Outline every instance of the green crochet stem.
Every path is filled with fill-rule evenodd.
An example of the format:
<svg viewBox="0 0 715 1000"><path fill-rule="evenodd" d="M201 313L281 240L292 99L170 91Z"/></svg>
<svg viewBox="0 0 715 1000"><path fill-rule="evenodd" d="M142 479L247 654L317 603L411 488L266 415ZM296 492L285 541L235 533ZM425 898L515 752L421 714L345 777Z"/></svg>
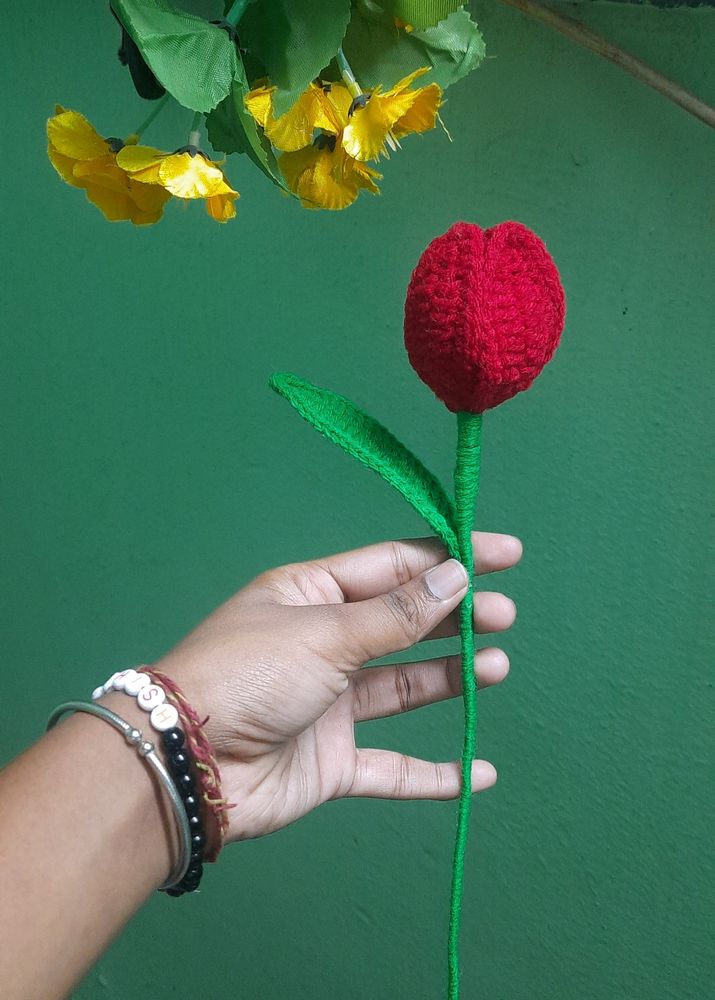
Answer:
<svg viewBox="0 0 715 1000"><path fill-rule="evenodd" d="M471 765L476 753L477 701L477 688L474 670L473 585L474 564L472 548L472 533L480 470L482 413L459 412L457 416L458 434L456 464L454 476L457 536L461 561L467 570L469 577L468 590L460 606L460 624L464 717L464 735L462 759L462 784L459 801L452 873L448 950L449 1000L459 1000L459 939L463 893L464 863L472 801Z"/></svg>

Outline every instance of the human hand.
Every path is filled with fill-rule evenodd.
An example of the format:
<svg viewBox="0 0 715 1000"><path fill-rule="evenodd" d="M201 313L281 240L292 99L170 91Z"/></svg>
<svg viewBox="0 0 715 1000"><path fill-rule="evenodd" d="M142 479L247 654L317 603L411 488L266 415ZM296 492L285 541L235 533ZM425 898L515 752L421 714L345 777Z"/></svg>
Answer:
<svg viewBox="0 0 715 1000"><path fill-rule="evenodd" d="M366 662L409 647L422 640L458 634L457 608L467 589L467 573L456 560L443 561L446 553L434 538L382 543L316 561L286 566L264 573L219 608L154 666L177 681L201 717L210 717L204 731L213 745L221 770L224 796L239 807L231 810L227 840L253 838L282 828L325 801L351 795L398 799L450 799L460 794L460 763L434 763L386 750L355 748L354 723L405 712L461 693L460 656L363 669ZM474 533L475 573L482 574L509 568L521 558L521 543L511 536ZM475 595L475 630L480 633L506 631L515 620L515 604L502 594L483 591ZM509 668L505 652L488 647L476 653L475 668L480 688L502 681ZM472 781L475 792L492 786L497 774L489 762L478 760L473 763Z"/></svg>

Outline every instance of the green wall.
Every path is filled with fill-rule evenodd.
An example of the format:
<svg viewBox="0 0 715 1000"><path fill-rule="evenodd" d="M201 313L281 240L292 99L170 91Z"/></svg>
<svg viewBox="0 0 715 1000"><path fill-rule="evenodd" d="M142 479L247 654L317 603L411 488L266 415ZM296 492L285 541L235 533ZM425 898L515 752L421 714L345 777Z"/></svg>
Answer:
<svg viewBox="0 0 715 1000"><path fill-rule="evenodd" d="M468 869L463 941L464 1000L703 1000L712 970L712 648L706 642L713 552L706 510L712 491L710 386L715 228L713 132L615 69L509 9L487 0L474 6L491 52L482 69L451 91L443 114L455 142L438 133L409 141L386 167L382 195L339 215L307 213L284 199L247 163L233 157L227 169L243 194L236 223L218 228L197 205L168 211L162 225L146 231L110 224L55 176L44 156L44 121L57 100L83 111L108 134L129 132L144 114L114 56L118 37L103 4L10 5L3 18L4 131L2 457L0 758L7 759L39 734L51 706L85 692L117 665L154 658L253 574L270 565L423 530L415 515L378 480L319 438L265 387L271 370L286 367L351 396L386 422L445 476L449 474L453 422L410 371L401 346L401 308L409 273L426 242L461 217L487 225L516 217L543 235L560 267L568 297L567 331L556 359L532 390L487 417L480 525L522 535L526 551L522 565L498 583L519 602L520 620L503 642L513 662L510 679L481 698L481 752L496 763L501 781L478 801ZM78 998L146 998L435 998L443 995L449 871L455 811L453 804L355 801L335 803L271 838L233 847L191 900L153 899L78 990ZM715 14L707 9L669 12L588 4L577 15L714 103ZM438 759L458 756L461 708L455 702L363 727L359 739ZM173 145L187 123L177 111L147 138Z"/></svg>

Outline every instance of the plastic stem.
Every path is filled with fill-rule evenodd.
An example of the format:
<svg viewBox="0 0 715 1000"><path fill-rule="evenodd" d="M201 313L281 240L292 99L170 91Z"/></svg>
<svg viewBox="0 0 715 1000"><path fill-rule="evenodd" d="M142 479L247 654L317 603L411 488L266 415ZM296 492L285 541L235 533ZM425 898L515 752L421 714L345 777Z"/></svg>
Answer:
<svg viewBox="0 0 715 1000"><path fill-rule="evenodd" d="M337 64L344 82L346 86L354 98L361 96L363 92L346 58L342 48L339 48L336 57Z"/></svg>
<svg viewBox="0 0 715 1000"><path fill-rule="evenodd" d="M200 124L203 116L201 112L196 112L192 120L188 140L188 145L198 147L200 143Z"/></svg>
<svg viewBox="0 0 715 1000"><path fill-rule="evenodd" d="M223 19L235 27L237 26L250 0L235 0L235 1L226 13Z"/></svg>
<svg viewBox="0 0 715 1000"><path fill-rule="evenodd" d="M457 417L458 434L456 464L454 477L457 537L461 561L469 574L469 588L460 606L461 661L463 686L464 728L462 763L462 784L459 801L452 873L448 946L448 1000L456 1000L459 996L459 938L463 892L464 866L472 799L471 765L476 753L477 737L477 688L474 671L473 584L474 565L472 547L472 532L480 471L482 413L458 412Z"/></svg>
<svg viewBox="0 0 715 1000"><path fill-rule="evenodd" d="M142 134L163 110L171 96L168 92L156 103L155 106L146 118L134 132L137 138L141 138Z"/></svg>

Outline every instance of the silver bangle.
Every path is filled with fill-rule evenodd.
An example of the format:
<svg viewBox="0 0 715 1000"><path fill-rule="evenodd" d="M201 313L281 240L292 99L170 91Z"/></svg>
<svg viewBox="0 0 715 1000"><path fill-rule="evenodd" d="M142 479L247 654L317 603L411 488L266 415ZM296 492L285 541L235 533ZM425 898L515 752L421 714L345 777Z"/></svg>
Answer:
<svg viewBox="0 0 715 1000"><path fill-rule="evenodd" d="M58 706L52 713L48 721L46 730L53 728L62 716L69 712L82 712L99 717L123 734L127 743L135 748L138 754L155 771L169 796L179 832L180 846L179 858L174 870L165 883L160 886L160 890L164 891L177 885L182 880L190 865L191 848L191 834L186 811L176 786L169 772L155 750L154 744L144 740L142 732L115 713L102 705L88 702L71 701Z"/></svg>

